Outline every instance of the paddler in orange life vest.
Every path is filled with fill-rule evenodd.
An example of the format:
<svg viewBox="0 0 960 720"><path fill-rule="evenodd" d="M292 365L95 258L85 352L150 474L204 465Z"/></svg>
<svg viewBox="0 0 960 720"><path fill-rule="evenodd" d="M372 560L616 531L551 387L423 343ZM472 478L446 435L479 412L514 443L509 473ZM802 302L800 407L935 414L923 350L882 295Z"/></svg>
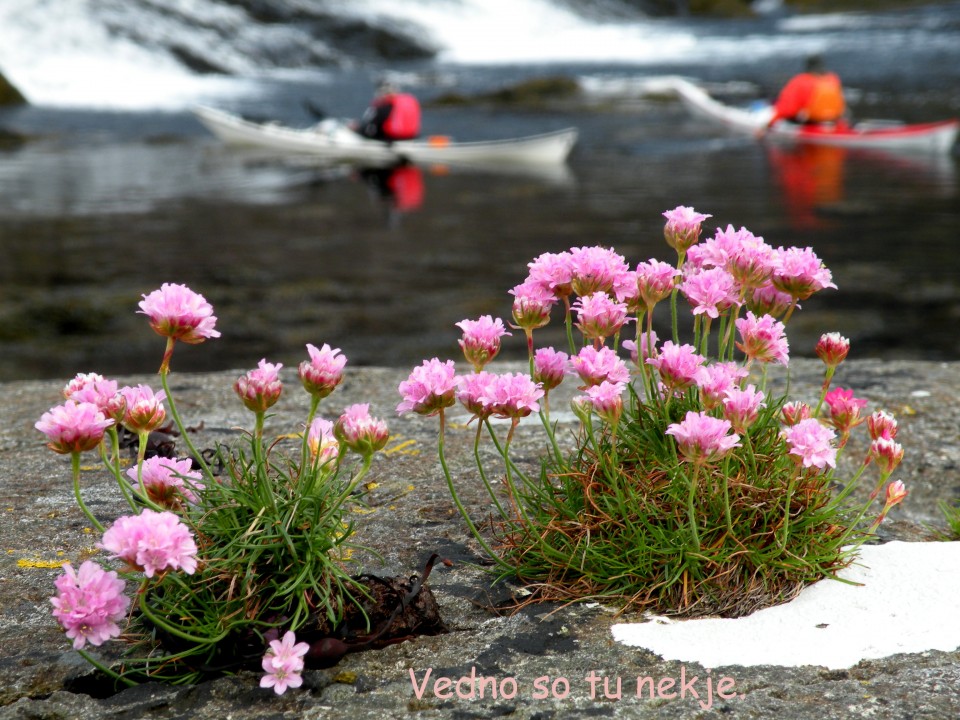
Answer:
<svg viewBox="0 0 960 720"><path fill-rule="evenodd" d="M420 104L412 94L398 92L387 82L379 84L376 96L360 120L356 129L359 134L367 138L385 141L409 140L418 137L420 133Z"/></svg>
<svg viewBox="0 0 960 720"><path fill-rule="evenodd" d="M806 64L806 72L794 76L781 91L774 106L774 113L766 127L770 128L779 121L787 121L799 124L812 124L837 123L842 121L846 108L841 83L836 73L828 72L819 56L809 57Z"/></svg>

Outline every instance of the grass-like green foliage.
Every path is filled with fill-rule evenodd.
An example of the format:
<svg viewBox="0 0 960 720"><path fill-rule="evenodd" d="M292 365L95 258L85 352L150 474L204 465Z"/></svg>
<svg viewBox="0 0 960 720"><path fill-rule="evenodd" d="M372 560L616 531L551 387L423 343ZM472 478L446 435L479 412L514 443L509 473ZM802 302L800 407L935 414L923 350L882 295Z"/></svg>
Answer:
<svg viewBox="0 0 960 720"><path fill-rule="evenodd" d="M462 503L456 482L445 459L445 411L454 403L453 394L411 383L400 386L414 412L440 415L439 456L453 499L501 578L513 577L533 590L529 601L609 600L624 608L669 614L738 616L791 599L806 585L831 576L850 563L890 509L906 495L901 482L889 483L885 499L878 496L903 455L895 440L896 421L887 413L862 414L866 401L830 384L850 345L835 332L822 337L816 351L826 365L819 396L788 404L787 394L773 396L766 381L770 364L787 364L784 326L802 298L831 285L830 275L810 249L773 249L746 231L720 230L696 263L685 263L686 252L699 240L700 223L683 238L667 225L667 241L679 252L675 269L668 265L660 297L631 296L625 259L604 248L574 248L565 258L542 256L533 262L527 281L514 289L513 320L527 337L531 381L543 378L534 351L534 332L548 321L549 312L538 317L520 297L537 295L535 285L547 276L556 303L563 302L570 358L591 350L620 350L620 334L636 333L635 347L654 347L648 362L634 358L628 381L606 379L620 394L591 394L606 378L577 370L584 393L571 404L579 421L570 438L549 416L549 383L538 407L545 444L538 470L514 460L510 452L521 419L531 411L511 404L493 372L480 401L470 394L482 368L465 320L462 346L476 374L459 377L459 398L477 422L474 454L480 479L489 493L489 516L481 523ZM669 298L673 349L683 341L677 309L678 296L703 309L710 304L695 297L695 275L725 267L736 273L734 259L754 269L747 281L734 280L715 317L704 311L687 324L687 351L707 368L732 364L744 372L730 390L764 392L763 403L749 421L738 421L701 375L682 383L666 368L667 342L657 345L652 323L654 305ZM835 475L836 459L854 428L866 422L874 441L867 455L846 479ZM714 453L707 438L690 443L678 433L691 415L726 424L726 439L737 444ZM577 285L606 294L607 317L591 317ZM871 464L879 473L870 499L852 504L851 495ZM504 462L500 469L487 468L480 445L487 436ZM800 426L821 437L817 447L791 432ZM758 317L767 334L751 335L750 325ZM486 349L481 362L496 356L500 344ZM597 291L596 277L618 276ZM509 429L491 419L510 419ZM624 310L634 315L622 323Z"/></svg>

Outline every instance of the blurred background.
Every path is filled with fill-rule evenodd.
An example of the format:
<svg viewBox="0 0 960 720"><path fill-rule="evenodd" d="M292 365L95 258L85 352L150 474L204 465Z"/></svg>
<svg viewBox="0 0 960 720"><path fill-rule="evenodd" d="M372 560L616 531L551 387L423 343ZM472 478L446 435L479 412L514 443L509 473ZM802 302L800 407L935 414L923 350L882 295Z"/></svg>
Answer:
<svg viewBox="0 0 960 720"><path fill-rule="evenodd" d="M0 7L0 72L28 101L0 108L0 381L154 371L164 345L136 312L140 297L167 282L186 283L214 304L223 338L176 352L174 371L252 368L261 357L292 366L305 357L304 343L341 347L352 365L412 366L427 356L458 357L456 321L485 314L509 318L511 295L535 255L591 244L612 246L633 264L652 257L673 261L662 237L663 211L683 204L713 215L706 228L743 225L775 246L812 246L839 286L805 302L788 327L793 354L809 356L820 333L837 330L853 340L852 358L960 358L960 199L957 152L928 155L777 146L727 132L688 114L676 99L657 91L659 77L681 75L734 102L768 99L817 52L843 79L853 116L919 122L960 116L960 3L874 2L815 3L604 0L6 0ZM466 141L507 138L576 126L581 135L567 165L547 171L484 171L422 166L423 195L407 204L384 192L376 172L222 145L189 112L199 103L300 127L315 123L317 109L335 117L358 117L383 77L421 98L424 132ZM522 357L525 343L518 337L506 340L505 356Z"/></svg>

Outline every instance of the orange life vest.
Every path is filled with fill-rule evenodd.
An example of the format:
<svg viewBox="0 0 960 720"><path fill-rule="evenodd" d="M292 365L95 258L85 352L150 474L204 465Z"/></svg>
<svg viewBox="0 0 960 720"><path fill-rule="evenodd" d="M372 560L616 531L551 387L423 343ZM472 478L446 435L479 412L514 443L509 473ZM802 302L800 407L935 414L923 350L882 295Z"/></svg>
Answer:
<svg viewBox="0 0 960 720"><path fill-rule="evenodd" d="M807 122L831 122L839 119L844 113L845 105L841 83L837 75L833 73L816 75L806 107Z"/></svg>

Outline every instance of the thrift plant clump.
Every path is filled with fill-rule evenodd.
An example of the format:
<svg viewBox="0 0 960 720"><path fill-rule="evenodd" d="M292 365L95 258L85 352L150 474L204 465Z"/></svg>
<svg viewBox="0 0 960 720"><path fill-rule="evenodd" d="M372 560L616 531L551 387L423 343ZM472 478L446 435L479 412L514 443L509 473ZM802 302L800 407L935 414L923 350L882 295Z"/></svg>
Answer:
<svg viewBox="0 0 960 720"><path fill-rule="evenodd" d="M166 284L143 298L140 308L166 343L159 373L162 389L122 386L95 373L79 374L64 388L65 402L45 413L36 425L55 452L71 456L75 500L101 538L97 546L117 569L89 559L76 568L69 562L55 584L53 614L76 649L101 670L128 684L146 679L191 683L208 674L263 667L262 685L279 694L300 684L305 661L337 627L350 607L355 609L366 591L344 571L341 560L351 546L352 524L344 520L345 504L370 468L372 457L389 439L385 422L370 416L368 404L349 405L335 422L318 416L319 405L342 381L346 359L337 348L306 346L310 357L299 364L299 377L310 398L309 412L292 448L280 438L268 443L263 433L266 414L281 396L280 365L264 361L236 381L233 389L255 420L238 448L220 449L215 458L197 452L178 413L167 382L176 341L194 344L219 336L211 305L184 285ZM128 513L104 525L85 504L80 485L82 454L97 451L130 509ZM190 453L186 458L147 457L149 434L168 423L168 413ZM85 649L119 637L129 644L119 664L109 667ZM137 437L137 463L125 470L120 451L121 428ZM297 642L296 632L313 642Z"/></svg>
<svg viewBox="0 0 960 720"><path fill-rule="evenodd" d="M398 411L438 417L438 457L453 499L471 533L500 574L531 585L534 600L609 599L629 609L681 615L739 615L789 599L810 582L836 575L906 493L902 482L889 480L903 457L894 417L882 410L868 414L867 401L832 383L851 343L835 332L822 335L815 349L825 368L819 396L794 400L773 391L769 368L790 364L785 326L803 300L834 285L830 272L810 248L775 248L744 228L726 227L700 243L705 215L683 206L665 213L664 239L677 255L674 264L651 258L631 269L622 255L603 247L579 247L534 259L524 282L512 289L512 328L525 336L529 362L524 373L493 373L484 369L500 350L502 337L511 334L501 319L488 316L456 323L462 331L460 346L472 372L458 373L453 360L427 359L401 385ZM475 425L476 478L453 479L446 460L447 415L459 401ZM510 452L522 419L538 414L544 437L543 459L534 469L514 459ZM872 444L849 478L836 477L837 460L853 430L864 423ZM571 439L550 410L550 392L563 382L578 382L572 406L576 426ZM534 333L549 324L556 308L563 308L566 348L536 347ZM462 483L478 483L486 489L487 505L469 512L460 498ZM875 475L868 500L854 504L850 495L872 467ZM486 436L499 455L498 470L487 466L480 446ZM669 322L669 336L662 341L653 327L655 312ZM680 332L680 300L693 313Z"/></svg>

